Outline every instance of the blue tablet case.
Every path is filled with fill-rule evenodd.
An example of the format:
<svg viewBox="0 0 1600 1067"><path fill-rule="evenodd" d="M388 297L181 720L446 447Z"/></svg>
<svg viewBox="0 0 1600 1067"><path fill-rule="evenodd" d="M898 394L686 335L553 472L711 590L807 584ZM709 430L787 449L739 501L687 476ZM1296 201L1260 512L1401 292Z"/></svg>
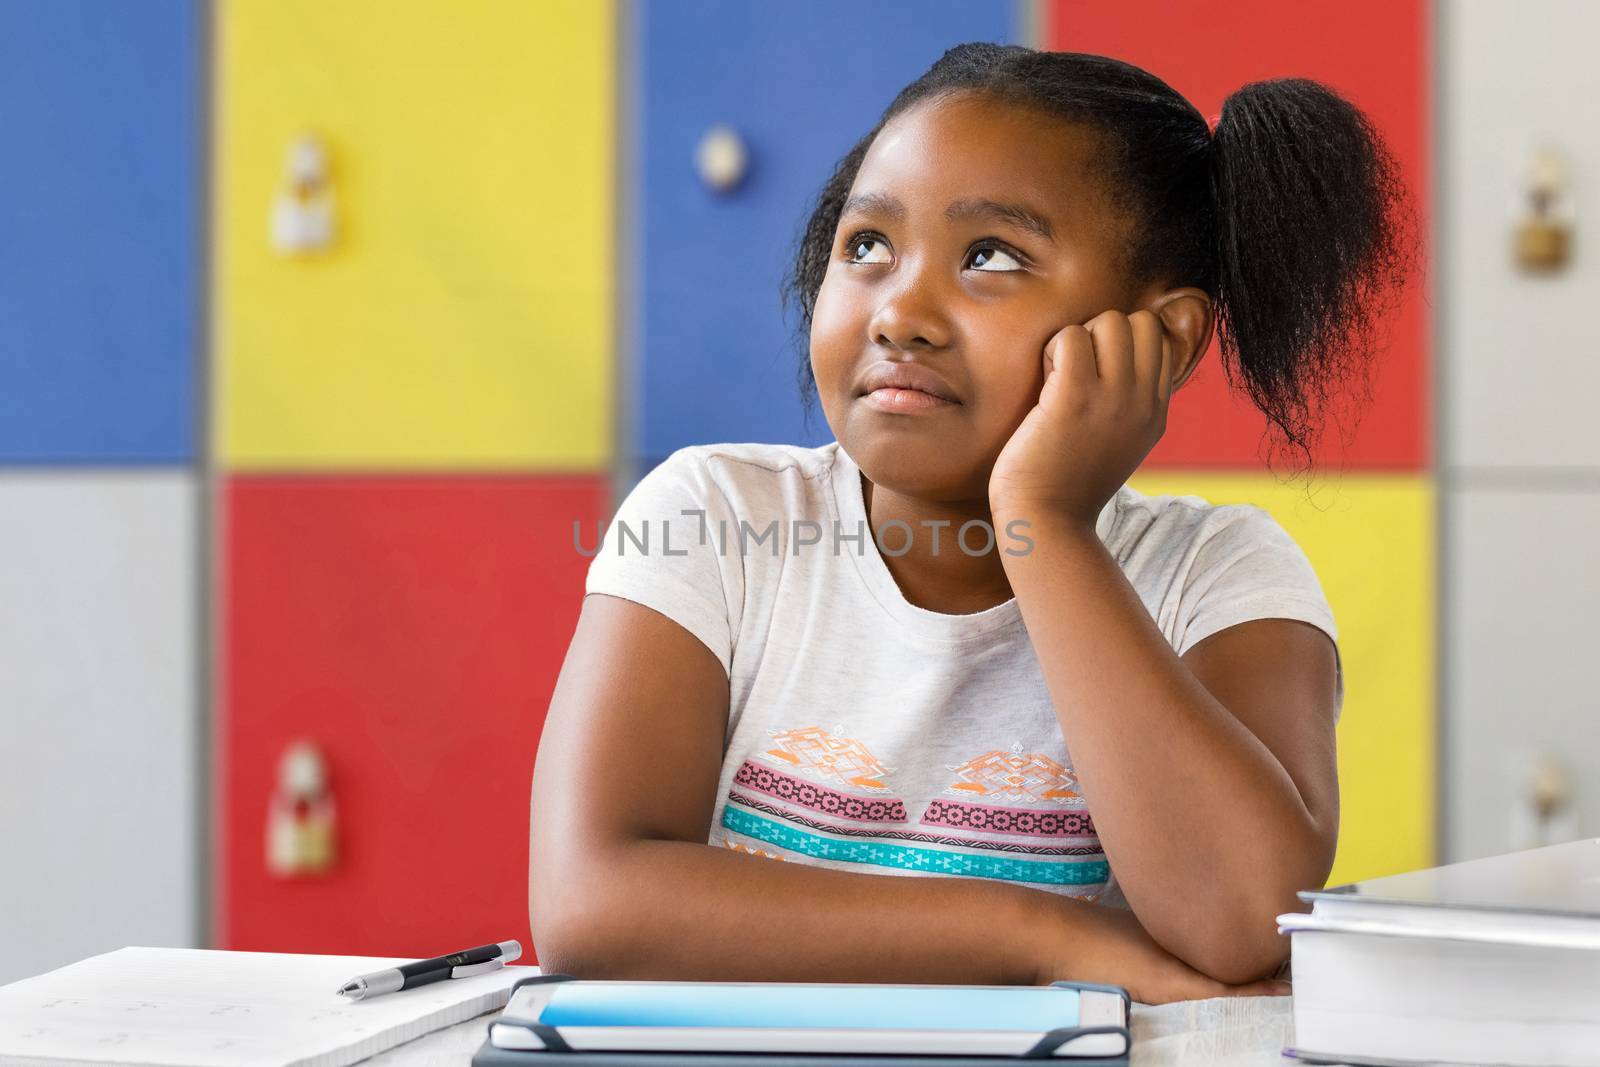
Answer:
<svg viewBox="0 0 1600 1067"><path fill-rule="evenodd" d="M1131 1048L1130 1032L1124 1027L1064 1027L1048 1032L1026 1053L1015 1056L917 1055L813 1053L728 1053L693 1051L650 1052L634 1051L583 1051L570 1049L556 1027L532 1021L497 1017L489 1023L523 1026L537 1035L547 1047L541 1050L516 1050L496 1048L487 1038L472 1060L472 1067L704 1067L883 1067L926 1067L931 1063L947 1067L989 1067L1045 1059L1075 1067L1128 1067L1128 1057L1080 1057L1054 1056L1054 1050L1067 1040L1090 1033L1120 1033ZM1112 992L1122 996L1126 1011L1131 1011L1131 1001L1125 989L1113 986L1060 981L1050 984L1064 988ZM512 988L512 993L522 986L548 982L574 980L574 975L552 974L521 979Z"/></svg>

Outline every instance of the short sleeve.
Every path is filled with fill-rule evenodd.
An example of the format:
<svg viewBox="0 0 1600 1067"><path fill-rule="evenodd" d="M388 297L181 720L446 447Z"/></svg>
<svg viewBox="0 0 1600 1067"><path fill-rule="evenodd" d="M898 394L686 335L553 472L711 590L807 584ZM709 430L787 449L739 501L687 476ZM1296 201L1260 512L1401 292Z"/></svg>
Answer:
<svg viewBox="0 0 1600 1067"><path fill-rule="evenodd" d="M600 539L592 531L579 545L594 552L585 580L585 594L602 593L639 603L675 621L712 651L727 673L730 669L743 603L743 563L738 553L720 551L726 540L721 531L738 526L725 493L712 478L704 458L693 446L674 452L640 479L623 501Z"/></svg>
<svg viewBox="0 0 1600 1067"><path fill-rule="evenodd" d="M1336 721L1342 713L1344 686L1342 663L1334 617L1318 578L1304 551L1267 511L1252 505L1225 505L1214 510L1221 519L1195 554L1184 588L1176 651L1181 655L1207 637L1236 624L1260 618L1287 618L1307 622L1325 631L1336 647Z"/></svg>

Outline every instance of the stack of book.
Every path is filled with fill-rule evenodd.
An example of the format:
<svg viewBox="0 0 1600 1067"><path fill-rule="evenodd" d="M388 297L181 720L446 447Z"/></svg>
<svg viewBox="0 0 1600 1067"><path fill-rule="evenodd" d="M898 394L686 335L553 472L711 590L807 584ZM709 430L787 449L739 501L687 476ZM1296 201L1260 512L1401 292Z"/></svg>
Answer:
<svg viewBox="0 0 1600 1067"><path fill-rule="evenodd" d="M1312 1063L1441 1063L1520 1065L1531 1067L1600 1067L1600 839L1591 839L1300 894L1314 909L1278 916L1279 930L1291 935L1295 1038L1287 1054Z"/></svg>

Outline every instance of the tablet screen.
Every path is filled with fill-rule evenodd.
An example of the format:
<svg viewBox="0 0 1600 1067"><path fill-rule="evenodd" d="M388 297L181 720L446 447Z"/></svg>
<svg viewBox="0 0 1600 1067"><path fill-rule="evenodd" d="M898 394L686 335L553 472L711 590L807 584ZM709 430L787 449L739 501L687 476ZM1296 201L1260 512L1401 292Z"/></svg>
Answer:
<svg viewBox="0 0 1600 1067"><path fill-rule="evenodd" d="M845 1028L970 1031L981 1030L1041 1032L1079 1025L1079 997L1075 990L1045 987L988 988L952 986L892 987L810 984L780 987L713 983L671 984L614 982L563 984L556 988L539 1021L558 1027L729 1027L841 1029Z"/></svg>

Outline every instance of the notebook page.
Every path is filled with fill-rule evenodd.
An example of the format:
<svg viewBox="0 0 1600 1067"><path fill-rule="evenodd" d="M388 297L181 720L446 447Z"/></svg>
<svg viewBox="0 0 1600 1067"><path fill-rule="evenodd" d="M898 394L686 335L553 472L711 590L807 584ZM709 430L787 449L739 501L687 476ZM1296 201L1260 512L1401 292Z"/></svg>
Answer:
<svg viewBox="0 0 1600 1067"><path fill-rule="evenodd" d="M0 1065L101 1063L179 1067L342 1067L422 1035L504 1006L514 981L540 973L538 968L514 966L474 977L449 980L352 1003L334 992L346 979L410 959L127 947L0 988Z"/></svg>

